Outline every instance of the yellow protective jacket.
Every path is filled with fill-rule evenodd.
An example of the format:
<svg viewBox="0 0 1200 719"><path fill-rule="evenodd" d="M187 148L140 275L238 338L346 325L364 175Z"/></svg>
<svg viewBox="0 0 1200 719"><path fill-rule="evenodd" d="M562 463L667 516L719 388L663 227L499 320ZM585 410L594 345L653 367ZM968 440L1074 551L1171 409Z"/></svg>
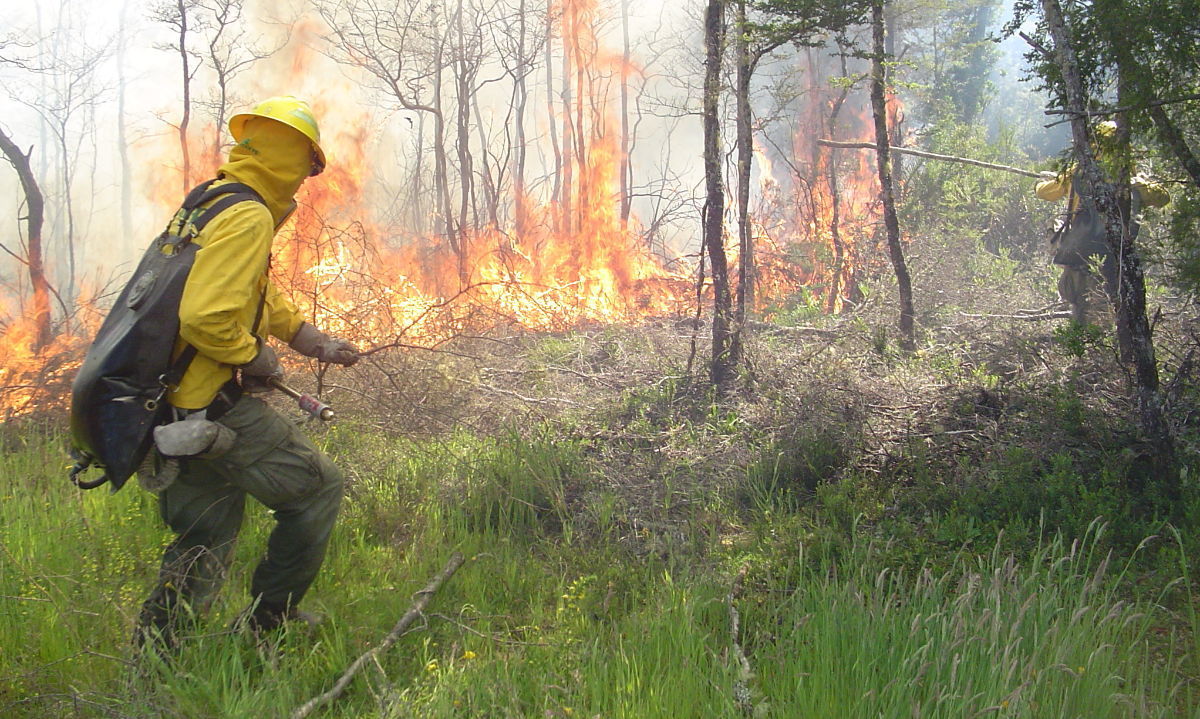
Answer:
<svg viewBox="0 0 1200 719"><path fill-rule="evenodd" d="M1139 193L1143 205L1153 207L1162 207L1169 203L1171 199L1169 192L1161 185L1140 174L1131 177L1131 188ZM1040 199L1048 201L1057 201L1071 193L1073 166L1056 177L1038 183L1035 187L1035 195ZM1072 198L1070 210L1074 211L1080 198L1076 193Z"/></svg>
<svg viewBox="0 0 1200 719"><path fill-rule="evenodd" d="M182 409L199 409L210 405L222 385L232 378L235 367L251 361L258 351L258 341L252 331L260 300L266 295L257 335L265 338L268 334L286 342L292 339L304 320L297 308L274 287L267 276L271 243L276 230L294 207L293 197L311 169L311 144L299 133L279 123L256 117L247 123L244 139L231 151L228 162L220 168L218 182L241 182L255 189L267 204L245 201L228 208L210 221L194 241L199 247L185 285L179 309L180 329L175 348L175 357L189 344L198 351L178 386L167 394L171 404Z"/></svg>

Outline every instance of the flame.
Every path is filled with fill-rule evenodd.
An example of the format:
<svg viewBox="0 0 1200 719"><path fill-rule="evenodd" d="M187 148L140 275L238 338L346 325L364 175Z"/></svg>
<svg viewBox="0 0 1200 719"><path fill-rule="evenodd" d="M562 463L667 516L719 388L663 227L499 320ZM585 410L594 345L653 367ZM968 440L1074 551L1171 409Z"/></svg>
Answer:
<svg viewBox="0 0 1200 719"><path fill-rule="evenodd" d="M521 224L508 220L464 228L454 237L418 234L376 212L382 181L376 119L363 104L345 101L358 91L330 59L313 50L325 30L319 21L307 18L293 27L289 46L266 61L259 96L293 93L309 100L321 121L328 165L324 173L307 181L297 196L298 209L273 242L272 279L316 326L366 348L405 345L435 346L457 336L509 325L535 330L563 330L582 323L620 323L695 312L696 292L693 268L650 251L636 213L622 223L620 209L621 151L616 77L636 73L636 67L605 47L595 30L603 21L596 0L559 0L552 15L561 49L559 73L569 73L573 93L570 104L555 103L556 121L563 129L563 184L557 197L530 193L508 199L520 207ZM866 152L814 150L830 103L828 89L810 104L791 141L793 157L785 165L763 147L754 148L759 187L751 234L756 247L759 310L804 288L835 313L851 295L878 217L873 157ZM38 348L24 307L0 307L0 411L11 417L66 399L66 387L98 322L96 302L83 302L82 312L92 318ZM194 123L188 138L192 168L184 179L178 135L169 134L137 147L149 172L148 198L164 222L178 205L184 188L214 175L223 154L215 127ZM835 202L829 174L838 179L838 232L832 232ZM728 232L727 253L736 257L736 232ZM855 123L869 128L861 112Z"/></svg>
<svg viewBox="0 0 1200 719"><path fill-rule="evenodd" d="M358 129L339 133L332 139L331 162L325 173L308 181L298 196L298 212L275 243L274 278L316 324L368 345L393 343L402 337L405 344L436 344L465 331L503 322L537 330L561 329L586 321L609 323L683 312L692 302L690 274L669 271L641 242L637 223L622 229L618 208L620 153L610 88L596 78L611 68L625 72L621 56L604 51L594 32L597 17L595 0L565 0L558 9L559 33L575 80L582 77L573 106L559 109L574 133L573 179L559 202L523 196L523 226L468 228L459 242L465 257L458 256L446 237L411 237L401 228L375 225L364 190L372 181L365 118L342 115L329 123L323 111L335 108L320 95L314 105L324 124ZM292 73L311 74L306 57L292 60ZM465 269L465 283L460 278L459 261Z"/></svg>
<svg viewBox="0 0 1200 719"><path fill-rule="evenodd" d="M791 138L790 175L781 176L769 153L757 146L755 156L760 168L760 206L753 215L760 277L759 309L770 311L772 303L795 294L797 288L805 288L810 301L831 313L841 312L856 296L859 278L872 269L866 258L880 256L874 251L882 209L874 154L868 151L826 148L816 144L817 138L830 136L829 119L835 106L834 88L818 84L821 58L808 55L804 73L813 80L800 107L799 118ZM873 138L873 122L865 91L860 98L849 94L839 112L839 127L849 134ZM902 104L893 94L888 99L889 124L893 127L901 120Z"/></svg>

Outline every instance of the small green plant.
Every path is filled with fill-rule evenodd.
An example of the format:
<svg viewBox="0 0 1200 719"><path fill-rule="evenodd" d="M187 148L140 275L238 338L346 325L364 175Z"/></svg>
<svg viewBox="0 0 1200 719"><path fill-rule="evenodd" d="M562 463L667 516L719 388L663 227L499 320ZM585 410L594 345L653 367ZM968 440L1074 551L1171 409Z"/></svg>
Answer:
<svg viewBox="0 0 1200 719"><path fill-rule="evenodd" d="M1102 347L1105 340L1105 333L1102 328L1094 324L1071 321L1053 328L1053 339L1056 345L1069 357L1081 358L1090 351Z"/></svg>

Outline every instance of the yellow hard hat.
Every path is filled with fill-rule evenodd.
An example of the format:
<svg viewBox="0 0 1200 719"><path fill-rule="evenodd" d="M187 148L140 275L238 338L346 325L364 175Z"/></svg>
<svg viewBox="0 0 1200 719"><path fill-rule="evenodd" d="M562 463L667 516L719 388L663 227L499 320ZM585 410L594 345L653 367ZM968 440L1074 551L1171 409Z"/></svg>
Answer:
<svg viewBox="0 0 1200 719"><path fill-rule="evenodd" d="M250 112L236 114L230 118L229 129L235 142L242 141L245 123L252 117L263 117L280 122L299 131L311 141L318 165L311 174L318 174L325 167L326 161L325 155L320 145L320 131L312 109L306 101L290 95L269 98L256 105Z"/></svg>
<svg viewBox="0 0 1200 719"><path fill-rule="evenodd" d="M1108 139L1115 137L1118 127L1116 122L1111 120L1108 120L1097 123L1094 129L1096 135L1101 138Z"/></svg>

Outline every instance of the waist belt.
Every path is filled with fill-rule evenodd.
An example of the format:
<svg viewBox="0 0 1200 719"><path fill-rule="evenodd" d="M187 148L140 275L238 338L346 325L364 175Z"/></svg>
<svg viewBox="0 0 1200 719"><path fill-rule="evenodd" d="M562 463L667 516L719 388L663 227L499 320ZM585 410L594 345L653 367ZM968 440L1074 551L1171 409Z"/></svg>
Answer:
<svg viewBox="0 0 1200 719"><path fill-rule="evenodd" d="M216 421L231 409L242 397L243 391L240 385L234 380L230 380L223 385L214 399L206 409L206 418L211 421Z"/></svg>

